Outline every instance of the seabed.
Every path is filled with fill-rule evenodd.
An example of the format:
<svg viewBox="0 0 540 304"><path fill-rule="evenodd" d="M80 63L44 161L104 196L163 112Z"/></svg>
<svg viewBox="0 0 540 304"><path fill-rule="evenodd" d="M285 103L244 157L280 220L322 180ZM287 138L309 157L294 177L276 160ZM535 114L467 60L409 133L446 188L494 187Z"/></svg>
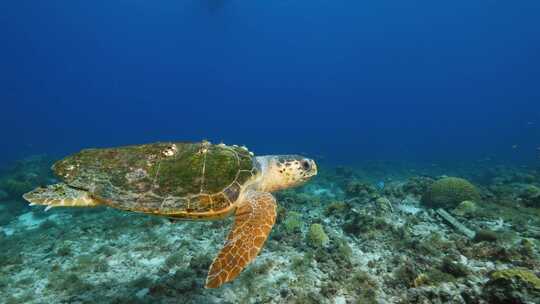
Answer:
<svg viewBox="0 0 540 304"><path fill-rule="evenodd" d="M303 187L276 193L279 204L277 223L260 255L235 281L218 289L203 289L208 266L221 247L232 223L231 219L211 222L184 222L103 208L85 209L54 208L45 213L42 207L30 207L21 198L21 194L35 186L54 182L49 169L51 160L41 155L17 162L0 173L0 296L3 303L337 303L540 303L540 168L480 163L464 164L426 164L370 162L349 168L320 165L320 175Z"/></svg>

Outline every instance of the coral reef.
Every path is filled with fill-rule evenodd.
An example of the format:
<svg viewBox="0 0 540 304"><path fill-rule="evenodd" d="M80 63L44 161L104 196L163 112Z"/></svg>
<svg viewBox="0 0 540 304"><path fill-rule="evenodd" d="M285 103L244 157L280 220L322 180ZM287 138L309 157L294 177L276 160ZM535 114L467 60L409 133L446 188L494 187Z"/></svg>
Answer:
<svg viewBox="0 0 540 304"><path fill-rule="evenodd" d="M474 201L466 200L467 201L462 201L457 207L452 210L452 213L459 216L466 217L474 217L476 214L478 210L478 206L477 205Z"/></svg>
<svg viewBox="0 0 540 304"><path fill-rule="evenodd" d="M368 183L355 180L352 181L348 183L345 191L348 197L367 197L374 198L378 196L378 192L376 188L370 184Z"/></svg>
<svg viewBox="0 0 540 304"><path fill-rule="evenodd" d="M496 242L499 238L498 234L495 232L490 230L484 229L477 231L474 238L474 241L479 242L485 241L490 242Z"/></svg>
<svg viewBox="0 0 540 304"><path fill-rule="evenodd" d="M461 202L469 200L472 201L480 201L480 193L476 187L465 179L453 177L445 177L434 182L424 194L422 197L422 202L428 206L440 208L456 208Z"/></svg>
<svg viewBox="0 0 540 304"><path fill-rule="evenodd" d="M519 197L524 205L529 207L533 207L540 208L540 188L534 185L527 185L520 194Z"/></svg>
<svg viewBox="0 0 540 304"><path fill-rule="evenodd" d="M380 197L376 199L374 203L375 203L376 208L379 213L383 214L394 211L393 210L393 207L391 201L386 197Z"/></svg>
<svg viewBox="0 0 540 304"><path fill-rule="evenodd" d="M286 218L283 224L286 231L286 232L290 233L298 231L300 231L304 224L303 220L302 222L302 217L300 213L293 211L292 211L288 213Z"/></svg>
<svg viewBox="0 0 540 304"><path fill-rule="evenodd" d="M536 169L518 167L432 166L407 168L398 164L371 163L359 168L321 168L321 175L306 187L276 193L279 204L276 225L257 259L234 281L216 290L202 288L211 257L221 248L232 222L232 218L209 222L185 222L103 208L83 209L55 209L45 212L39 208L31 208L10 193L0 204L0 294L4 303L308 303L539 303L540 243L540 210L536 208L534 187L540 184L540 175ZM0 174L0 180L46 182L50 175L35 168L48 167L42 157L16 164ZM434 196L438 208L444 206L454 218L476 234L470 239L440 217L431 201ZM444 174L463 177L475 182L476 187L462 181L431 178ZM44 175L25 178L24 170ZM427 205L423 202L428 196L431 202Z"/></svg>
<svg viewBox="0 0 540 304"><path fill-rule="evenodd" d="M328 244L329 240L329 239L323 228L324 227L320 224L312 224L309 229L308 235L307 237L309 242L312 246L320 248L320 247L324 247Z"/></svg>
<svg viewBox="0 0 540 304"><path fill-rule="evenodd" d="M413 195L421 196L426 193L434 182L434 179L424 176L412 176L403 186L403 190L408 193L415 194Z"/></svg>
<svg viewBox="0 0 540 304"><path fill-rule="evenodd" d="M346 203L342 201L335 201L327 205L325 211L325 215L328 216L337 216L341 214L343 214L347 212L348 207Z"/></svg>
<svg viewBox="0 0 540 304"><path fill-rule="evenodd" d="M540 279L537 275L526 269L518 268L511 268L509 269L495 271L490 274L490 280L487 282L485 292L490 303L540 303Z"/></svg>

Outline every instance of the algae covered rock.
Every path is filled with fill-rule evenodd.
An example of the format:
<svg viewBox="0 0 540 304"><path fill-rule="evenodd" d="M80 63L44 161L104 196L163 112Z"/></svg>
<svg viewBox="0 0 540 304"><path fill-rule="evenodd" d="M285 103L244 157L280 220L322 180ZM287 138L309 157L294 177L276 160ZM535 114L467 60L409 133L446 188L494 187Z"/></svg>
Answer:
<svg viewBox="0 0 540 304"><path fill-rule="evenodd" d="M455 214L455 215L467 217L473 217L476 213L478 211L478 207L476 203L473 201L467 200L462 202L451 212Z"/></svg>
<svg viewBox="0 0 540 304"><path fill-rule="evenodd" d="M388 216L380 215L376 215L363 212L351 212L348 216L342 227L344 232L357 236L363 234L376 235L382 231L386 231L387 229L391 229L391 225L387 221Z"/></svg>
<svg viewBox="0 0 540 304"><path fill-rule="evenodd" d="M470 270L463 264L462 263L447 256L447 257L443 258L440 268L440 270L457 278L467 276L470 272Z"/></svg>
<svg viewBox="0 0 540 304"><path fill-rule="evenodd" d="M345 202L341 201L334 201L327 206L324 213L327 216L337 215L344 214L348 211L349 208Z"/></svg>
<svg viewBox="0 0 540 304"><path fill-rule="evenodd" d="M325 232L321 224L312 224L308 232L308 241L312 246L317 247L325 247L329 242L329 238Z"/></svg>
<svg viewBox="0 0 540 304"><path fill-rule="evenodd" d="M490 274L490 279L487 283L485 289L486 297L490 303L540 303L540 278L532 272L523 268L512 268L508 269L496 271Z"/></svg>
<svg viewBox="0 0 540 304"><path fill-rule="evenodd" d="M467 180L455 177L445 177L433 183L422 197L422 203L428 206L436 208L453 208L457 206L462 202L467 200L474 201L480 201L480 194L477 188Z"/></svg>
<svg viewBox="0 0 540 304"><path fill-rule="evenodd" d="M348 183L345 191L347 196L350 197L368 197L375 198L378 196L377 189L373 186L371 184L360 181L355 180Z"/></svg>
<svg viewBox="0 0 540 304"><path fill-rule="evenodd" d="M430 178L431 177L419 176L415 176L410 178L409 179L403 186L403 192L408 193L420 196L425 194L429 189L434 182L434 179Z"/></svg>
<svg viewBox="0 0 540 304"><path fill-rule="evenodd" d="M394 211L393 210L393 209L391 201L386 197L378 197L374 202L377 213L382 214L383 214Z"/></svg>
<svg viewBox="0 0 540 304"><path fill-rule="evenodd" d="M532 207L540 208L540 188L536 186L532 185L527 185L522 191L520 195L519 196L522 202L525 206Z"/></svg>
<svg viewBox="0 0 540 304"><path fill-rule="evenodd" d="M288 211L286 218L284 222L284 226L285 230L287 233L291 233L300 231L303 225L302 215L299 213L294 211L290 211L289 213Z"/></svg>
<svg viewBox="0 0 540 304"><path fill-rule="evenodd" d="M490 230L484 229L477 231L474 238L474 241L479 242L495 242L499 239L499 235L495 232Z"/></svg>

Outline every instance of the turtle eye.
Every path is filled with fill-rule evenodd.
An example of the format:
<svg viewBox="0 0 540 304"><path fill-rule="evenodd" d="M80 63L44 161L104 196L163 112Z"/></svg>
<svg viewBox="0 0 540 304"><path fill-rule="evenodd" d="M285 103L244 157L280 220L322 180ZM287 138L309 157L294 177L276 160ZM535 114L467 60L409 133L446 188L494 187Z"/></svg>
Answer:
<svg viewBox="0 0 540 304"><path fill-rule="evenodd" d="M310 170L311 166L309 162L310 161L304 160L303 159L302 164L303 169L307 171L308 170Z"/></svg>

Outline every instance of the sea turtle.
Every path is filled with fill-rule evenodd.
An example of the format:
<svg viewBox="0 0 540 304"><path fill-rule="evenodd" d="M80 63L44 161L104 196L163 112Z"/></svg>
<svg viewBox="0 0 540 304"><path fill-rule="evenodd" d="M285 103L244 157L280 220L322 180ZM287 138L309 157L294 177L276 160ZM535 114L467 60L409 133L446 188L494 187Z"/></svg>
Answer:
<svg viewBox="0 0 540 304"><path fill-rule="evenodd" d="M52 170L63 182L36 189L22 196L33 205L45 205L47 210L53 207L82 207L107 206L119 209L179 219L196 220L207 220L220 219L234 213L235 222L222 249L210 266L205 287L216 288L236 278L239 274L257 255L271 230L276 218L276 201L270 192L299 185L317 174L317 167L313 160L297 155L273 155L256 157L245 147L217 144L204 141L195 143L174 142L158 143L101 149L86 149L60 160L52 166Z"/></svg>

